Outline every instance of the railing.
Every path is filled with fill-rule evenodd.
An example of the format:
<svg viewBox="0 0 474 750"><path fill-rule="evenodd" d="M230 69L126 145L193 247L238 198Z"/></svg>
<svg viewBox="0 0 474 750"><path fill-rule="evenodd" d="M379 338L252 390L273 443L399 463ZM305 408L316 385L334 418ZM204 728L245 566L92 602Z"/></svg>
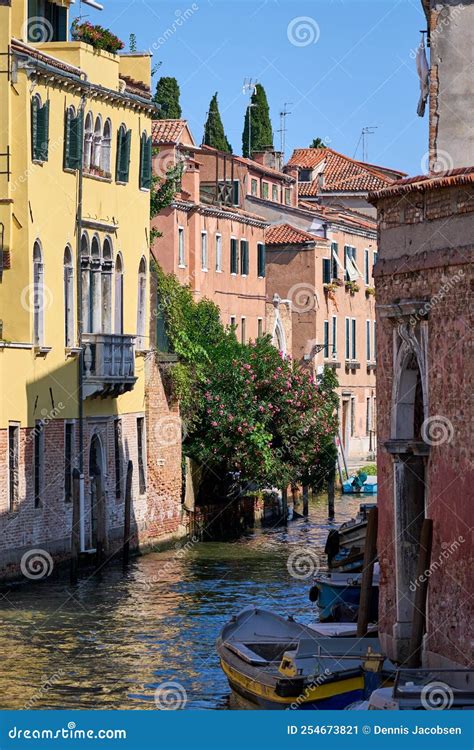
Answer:
<svg viewBox="0 0 474 750"><path fill-rule="evenodd" d="M135 372L135 358L134 347L135 337L130 335L108 334L104 333L96 334L85 333L82 337L82 341L84 348L84 397L99 395L103 397L113 397L132 389L136 381Z"/></svg>

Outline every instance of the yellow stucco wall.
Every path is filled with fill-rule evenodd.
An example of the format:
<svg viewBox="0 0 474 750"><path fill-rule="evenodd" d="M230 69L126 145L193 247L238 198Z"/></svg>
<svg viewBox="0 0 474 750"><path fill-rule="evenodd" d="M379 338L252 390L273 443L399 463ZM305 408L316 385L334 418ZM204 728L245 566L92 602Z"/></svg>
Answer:
<svg viewBox="0 0 474 750"><path fill-rule="evenodd" d="M4 248L11 252L11 268L4 271L0 287L0 318L3 322L3 342L0 346L0 429L11 421L20 421L23 426L31 426L55 405L62 404L59 418L75 418L78 414L77 383L78 358L67 354L64 338L63 258L65 246L69 243L73 252L75 296L77 292L76 224L78 172L69 173L63 170L64 116L67 105L80 106L81 91L60 81L49 81L44 77L29 77L21 68L9 82L6 75L0 76L0 153L8 146L12 156L10 181L0 174L0 220L5 226ZM124 334L135 334L137 325L138 267L142 256L148 259L149 192L139 188L140 135L151 130L150 112L130 102L101 98L90 92L85 111L112 121L111 180L83 177L83 218L118 225L115 232L98 230L101 245L106 235L112 239L114 256L120 251L124 261ZM119 57L107 53L97 54L86 44L50 43L32 46L68 63L83 66L89 81L119 92ZM44 346L52 349L44 356L37 356L33 348L11 348L16 344L32 345L33 336L33 313L31 307L31 289L33 282L33 246L36 239L40 239L43 251L45 298L44 327ZM85 400L85 416L144 411L144 357L136 356L135 373L139 378L133 390L117 398ZM33 94L50 101L49 139L49 160L43 164L33 164L31 156L30 102ZM122 123L132 130L129 183L121 186L115 182L117 131ZM0 6L0 51L6 51L11 35L18 37L25 20L19 2L12 7ZM146 55L141 67L151 64ZM0 172L6 161L0 158ZM95 231L87 229L91 238ZM112 283L112 312L114 306Z"/></svg>

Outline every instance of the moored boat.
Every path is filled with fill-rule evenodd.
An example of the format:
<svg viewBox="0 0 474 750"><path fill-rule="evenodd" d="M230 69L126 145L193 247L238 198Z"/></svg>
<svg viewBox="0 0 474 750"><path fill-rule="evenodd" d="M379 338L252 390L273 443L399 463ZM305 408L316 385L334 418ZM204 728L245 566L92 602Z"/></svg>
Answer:
<svg viewBox="0 0 474 750"><path fill-rule="evenodd" d="M356 620L360 601L361 581L361 574L341 573L330 572L324 575L317 575L314 580L315 582L309 593L310 600L317 602L319 609L319 621L324 622L352 622ZM371 606L369 618L371 622L376 622L378 618L378 604L379 576L378 563L373 577Z"/></svg>
<svg viewBox="0 0 474 750"><path fill-rule="evenodd" d="M377 494L377 476L367 476L363 482L360 482L357 475L353 475L343 482L342 487L344 494Z"/></svg>
<svg viewBox="0 0 474 750"><path fill-rule="evenodd" d="M355 701L364 699L375 689L393 678L394 666L381 655L378 639L369 637L363 639L342 637L332 638L321 637L308 627L265 610L248 608L232 618L223 628L216 645L222 668L234 693L255 707L267 709L340 709Z"/></svg>

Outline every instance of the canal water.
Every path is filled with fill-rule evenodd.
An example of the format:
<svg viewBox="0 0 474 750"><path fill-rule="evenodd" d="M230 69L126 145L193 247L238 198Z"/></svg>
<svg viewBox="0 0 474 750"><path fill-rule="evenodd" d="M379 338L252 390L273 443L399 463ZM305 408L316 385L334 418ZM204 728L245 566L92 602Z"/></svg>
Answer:
<svg viewBox="0 0 474 750"><path fill-rule="evenodd" d="M77 588L71 589L66 578L50 578L43 582L19 586L0 597L0 641L2 648L0 667L0 709L155 709L155 691L163 685L178 683L184 709L226 709L230 707L228 684L219 666L214 645L220 629L230 615L249 605L257 605L285 615L291 614L305 622L316 620L316 610L307 597L312 578L301 577L319 562L324 565L324 546L328 531L356 514L360 498L336 497L334 522L328 523L326 497L310 499L309 518L292 521L287 527L259 528L234 542L181 543L178 548L133 559L127 572L123 574L120 564L109 565L99 577L85 574Z"/></svg>

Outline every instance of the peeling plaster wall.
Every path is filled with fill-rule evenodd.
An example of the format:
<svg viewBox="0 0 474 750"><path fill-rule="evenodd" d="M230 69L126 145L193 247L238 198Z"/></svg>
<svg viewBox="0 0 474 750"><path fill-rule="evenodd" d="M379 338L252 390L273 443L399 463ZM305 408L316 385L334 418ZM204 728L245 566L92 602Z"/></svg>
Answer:
<svg viewBox="0 0 474 750"><path fill-rule="evenodd" d="M427 324L428 332L427 369L429 417L442 418L447 426L447 439L431 445L426 467L426 516L433 520L432 570L429 579L427 635L424 646L424 662L430 666L469 665L474 657L474 614L472 601L473 539L474 464L472 448L472 387L474 372L474 359L472 355L474 261L474 187L470 185L459 188L438 188L428 194L415 224L406 224L406 216L419 196L415 193L385 199L379 203L380 228L379 255L376 271L377 308L402 300L432 299ZM378 315L377 370L379 553L381 567L380 610L380 631L382 644L392 658L397 659L400 644L394 636L400 635L397 628L396 561L394 459L382 446L392 435L393 346L393 322ZM443 208L449 204L455 218L456 238L463 236L465 245L450 243L450 224ZM430 214L430 196L438 198L439 212Z"/></svg>
<svg viewBox="0 0 474 750"><path fill-rule="evenodd" d="M430 168L435 172L474 164L474 124L472 116L474 108L474 0L452 0L437 2L432 0L429 17L430 22Z"/></svg>

